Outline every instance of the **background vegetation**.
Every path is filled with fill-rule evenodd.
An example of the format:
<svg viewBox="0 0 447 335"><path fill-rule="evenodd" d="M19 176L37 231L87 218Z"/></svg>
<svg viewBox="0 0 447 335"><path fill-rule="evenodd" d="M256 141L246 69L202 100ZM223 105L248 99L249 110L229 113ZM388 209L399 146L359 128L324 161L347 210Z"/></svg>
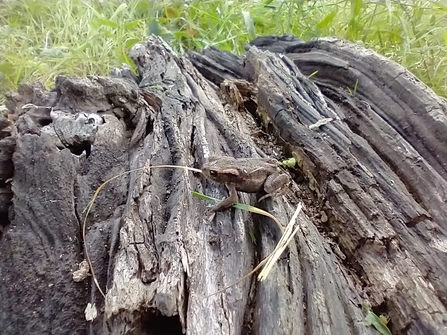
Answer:
<svg viewBox="0 0 447 335"><path fill-rule="evenodd" d="M126 54L135 43L144 41L145 37L152 33L162 36L173 48L182 53L189 49L201 49L211 45L240 54L244 52L244 44L259 35L279 35L291 33L305 40L322 36L336 36L360 43L402 64L442 96L447 96L446 76L447 56L447 6L440 1L405 0L397 1L328 0L314 1L296 0L230 1L214 0L116 1L59 0L40 1L20 0L14 1L0 0L0 104L4 99L4 93L16 89L19 83L39 80L50 87L58 74L85 76L94 74L107 75L113 66L120 66L123 61L132 65Z"/></svg>

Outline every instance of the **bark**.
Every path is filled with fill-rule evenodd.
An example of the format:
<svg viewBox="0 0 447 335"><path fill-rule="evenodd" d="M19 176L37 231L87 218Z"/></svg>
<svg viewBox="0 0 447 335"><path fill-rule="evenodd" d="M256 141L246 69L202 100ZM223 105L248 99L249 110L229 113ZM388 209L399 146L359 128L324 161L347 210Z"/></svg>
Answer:
<svg viewBox="0 0 447 335"><path fill-rule="evenodd" d="M368 300L377 314L388 313L392 334L444 334L447 326L447 279L446 198L447 122L445 102L400 66L368 50L340 40L320 40L304 43L292 36L263 38L253 41L244 57L212 48L180 58L162 40L151 36L145 45L136 45L129 54L139 69L137 77L126 67L114 70L111 77L72 78L60 76L50 93L38 84L26 84L7 97L8 118L0 119L0 214L4 229L0 244L0 334L34 333L42 334L377 334L377 330L365 325L361 303ZM200 174L178 169L146 169L131 172L106 185L99 194L88 217L85 242L82 237L83 211L102 182L123 172L160 164L184 165L199 168L211 154L239 157L271 156L279 159L294 156L299 164L290 172L294 180L289 195L256 203L257 195L240 193L240 201L263 208L287 224L300 200L306 205L298 219L300 230L265 282L257 283L255 275L220 294L208 296L242 277L275 247L281 233L270 219L236 209L226 210L210 220L206 214L208 203L192 196L192 190L221 199L228 194L225 187L207 180ZM90 276L78 283L71 276L85 257L84 246L88 249L99 285L106 294L104 300ZM94 304L99 314L93 321L85 321L84 311L88 303Z"/></svg>

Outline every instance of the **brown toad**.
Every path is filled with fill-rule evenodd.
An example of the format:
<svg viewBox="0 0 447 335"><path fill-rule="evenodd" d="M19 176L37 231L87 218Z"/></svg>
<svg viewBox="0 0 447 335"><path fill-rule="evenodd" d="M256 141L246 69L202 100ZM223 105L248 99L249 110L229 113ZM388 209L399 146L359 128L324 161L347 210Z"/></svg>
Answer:
<svg viewBox="0 0 447 335"><path fill-rule="evenodd" d="M270 196L275 196L284 193L285 187L289 184L290 180L288 175L280 172L278 165L276 160L269 158L236 158L224 156L212 156L202 167L202 172L206 178L221 184L225 184L229 191L229 196L213 207L211 211L215 212L224 210L238 202L238 198L237 191L249 193L256 193L264 190L267 194L259 199L260 201Z"/></svg>

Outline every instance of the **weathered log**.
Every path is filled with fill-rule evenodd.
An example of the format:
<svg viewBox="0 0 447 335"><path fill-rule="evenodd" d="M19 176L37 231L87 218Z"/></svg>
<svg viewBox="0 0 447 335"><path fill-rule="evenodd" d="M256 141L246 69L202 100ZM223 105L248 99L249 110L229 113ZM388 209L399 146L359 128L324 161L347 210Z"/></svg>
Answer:
<svg viewBox="0 0 447 335"><path fill-rule="evenodd" d="M383 57L349 43L336 40L321 40L305 43L298 40L280 39L274 38L269 46L264 39L253 43L286 55L278 57L250 48L246 57L246 77L258 89L256 112L267 126L272 125L289 149L298 159L311 188L315 192L328 220L326 228L346 256L344 262L351 274L364 288L365 294L375 305L389 312L394 332L403 332L416 334L442 332L446 330L447 318L445 307L447 303L446 247L446 159L447 121L445 103L404 69ZM218 73L219 64L201 72L217 84L230 77ZM214 55L221 52L209 49L202 55L192 54L193 63L205 64L201 59L220 59ZM312 131L308 127L323 118L334 118L331 122ZM312 82L305 78L313 73Z"/></svg>
<svg viewBox="0 0 447 335"><path fill-rule="evenodd" d="M257 40L244 57L213 49L179 58L162 40L151 36L145 45L135 45L130 54L138 69L138 78L127 68L114 70L112 77L58 78L54 89L48 93L40 85L24 85L17 94L8 95L7 106L15 123L2 122L0 166L14 166L0 175L1 185L8 193L0 208L11 205L0 245L0 334L113 334L377 334L363 322L362 302L367 299L376 313L388 312L392 334L443 334L447 328L446 189L446 104L400 66L371 52L339 40L323 40L305 43L290 37ZM226 188L206 180L202 175L178 169L145 169L132 172L107 184L98 196L88 218L86 241L82 240L83 211L100 183L121 173L158 164L185 165L198 168L212 153L244 158L264 154L278 158L294 155L300 166L291 174L299 182L292 187L299 193L256 203L256 195L241 194L240 201L260 206L286 224L294 212L297 197L307 205L299 217L300 230L266 281L246 280L220 294L208 296L242 277L273 249L281 234L271 219L233 209L217 214L212 222L205 216L207 204L191 195L192 190L216 197L226 197ZM98 282L107 295L103 298L92 280L73 282L72 273L85 257L84 243L89 251ZM88 302L95 305L99 315L92 321L86 321L83 314ZM326 124L312 127L320 120L329 118ZM256 245L250 240L250 234L256 235Z"/></svg>

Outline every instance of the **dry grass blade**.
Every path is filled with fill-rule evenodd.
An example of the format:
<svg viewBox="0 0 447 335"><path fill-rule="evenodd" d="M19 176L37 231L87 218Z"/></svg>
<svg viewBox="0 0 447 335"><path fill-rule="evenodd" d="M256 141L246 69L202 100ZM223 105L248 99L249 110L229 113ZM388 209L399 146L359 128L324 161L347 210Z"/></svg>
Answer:
<svg viewBox="0 0 447 335"><path fill-rule="evenodd" d="M298 230L299 226L292 230L294 226L298 216L301 211L302 207L302 203L299 203L297 208L280 240L274 250L266 257L251 271L235 282L218 291L211 294L206 297L207 298L223 292L239 283L253 274L260 269L265 265L265 266L259 275L257 280L261 281L265 280L274 264L291 241ZM280 226L279 222L274 216L269 213L259 210L254 212L264 215L263 213L267 213L266 217L267 216L273 218L278 225Z"/></svg>
<svg viewBox="0 0 447 335"><path fill-rule="evenodd" d="M244 204L235 204L235 206L234 207L245 210L261 215L271 218L277 225L281 232L282 233L284 233L284 231L280 222L275 216L270 213L256 207Z"/></svg>
<svg viewBox="0 0 447 335"><path fill-rule="evenodd" d="M297 218L302 208L302 203L300 202L295 212L286 228L285 232L278 243L275 249L268 257L267 263L266 265L258 276L258 280L261 281L265 280L270 272L274 264L280 256L291 241L299 229L299 225L297 224L295 229L293 229L297 220Z"/></svg>
<svg viewBox="0 0 447 335"><path fill-rule="evenodd" d="M86 224L88 216L93 205L98 195L105 185L118 178L133 172L141 171L146 169L157 168L178 168L200 173L203 172L199 169L191 168L186 166L166 165L157 165L155 166L149 166L131 170L124 172L113 177L109 179L99 186L96 190L91 200L83 211L85 214L83 222L82 233L82 240L83 238L85 256L89 266L91 274L95 284L103 297L105 298L105 294L101 288L97 279L95 275L94 271L88 251L85 237L86 235Z"/></svg>
<svg viewBox="0 0 447 335"><path fill-rule="evenodd" d="M264 265L273 254L273 252L270 254L265 258L252 270L241 278L229 285L220 290L213 293L207 296L206 295L206 299L218 294L221 293L225 292L225 291L241 282L253 274L257 271L264 266Z"/></svg>

